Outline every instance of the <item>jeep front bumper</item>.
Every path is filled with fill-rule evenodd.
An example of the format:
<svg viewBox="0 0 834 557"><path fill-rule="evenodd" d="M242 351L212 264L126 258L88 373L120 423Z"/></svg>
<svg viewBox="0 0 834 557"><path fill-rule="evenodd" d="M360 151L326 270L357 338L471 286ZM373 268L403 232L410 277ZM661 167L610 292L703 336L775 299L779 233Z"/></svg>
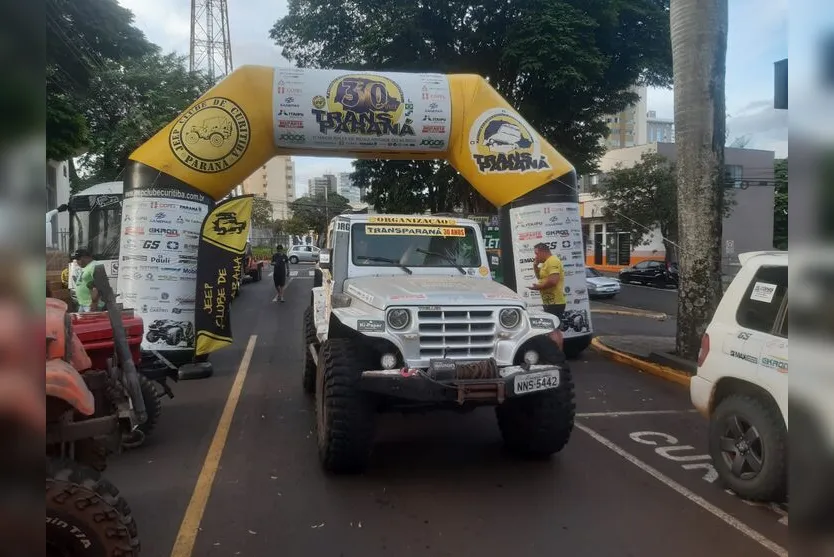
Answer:
<svg viewBox="0 0 834 557"><path fill-rule="evenodd" d="M360 388L365 391L420 403L440 403L455 402L461 405L468 402L487 405L494 404L501 404L504 400L558 388L562 379L562 367L553 365L537 365L523 366L519 365L500 368L498 377L486 379L438 379L431 376L429 371L420 369L371 370L362 372Z"/></svg>

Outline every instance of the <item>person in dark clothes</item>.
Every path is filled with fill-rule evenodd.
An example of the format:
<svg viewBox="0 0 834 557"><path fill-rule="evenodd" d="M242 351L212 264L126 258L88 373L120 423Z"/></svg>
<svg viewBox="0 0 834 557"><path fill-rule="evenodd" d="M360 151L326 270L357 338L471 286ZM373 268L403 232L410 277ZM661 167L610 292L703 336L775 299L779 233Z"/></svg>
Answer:
<svg viewBox="0 0 834 557"><path fill-rule="evenodd" d="M280 301L284 303L284 289L289 272L289 261L282 245L277 245L276 252L272 257L273 273L273 279L276 290L276 295L272 302Z"/></svg>

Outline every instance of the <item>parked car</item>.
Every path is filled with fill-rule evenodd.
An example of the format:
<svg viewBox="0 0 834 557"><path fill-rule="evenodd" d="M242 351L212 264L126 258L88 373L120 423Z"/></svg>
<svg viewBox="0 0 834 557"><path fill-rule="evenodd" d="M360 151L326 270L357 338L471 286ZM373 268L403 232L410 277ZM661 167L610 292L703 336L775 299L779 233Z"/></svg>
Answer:
<svg viewBox="0 0 834 557"><path fill-rule="evenodd" d="M633 266L622 269L619 273L619 279L621 283L636 283L650 285L661 288L665 288L669 286L677 287L678 283L679 273L678 267L676 263L667 263L657 260L645 260Z"/></svg>
<svg viewBox="0 0 834 557"><path fill-rule="evenodd" d="M613 298L616 294L620 292L621 287L618 279L605 276L595 269L586 266L586 281L589 298Z"/></svg>
<svg viewBox="0 0 834 557"><path fill-rule="evenodd" d="M787 252L753 252L740 255L741 268L726 291L702 339L697 372L690 384L691 400L696 409L709 418L709 450L715 468L723 484L745 499L760 501L783 501L787 492L788 444L788 256Z"/></svg>
<svg viewBox="0 0 834 557"><path fill-rule="evenodd" d="M288 252L288 258L290 262L294 264L302 262L314 263L318 261L320 253L320 248L309 245L295 245L297 246L292 246Z"/></svg>

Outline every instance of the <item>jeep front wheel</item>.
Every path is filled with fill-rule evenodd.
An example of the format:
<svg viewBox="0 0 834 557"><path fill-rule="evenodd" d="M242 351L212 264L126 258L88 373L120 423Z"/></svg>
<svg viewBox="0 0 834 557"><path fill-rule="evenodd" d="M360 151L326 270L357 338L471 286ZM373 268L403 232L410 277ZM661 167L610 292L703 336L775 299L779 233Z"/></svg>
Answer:
<svg viewBox="0 0 834 557"><path fill-rule="evenodd" d="M316 404L318 449L321 465L328 472L340 474L362 472L368 465L374 440L375 420L375 409L369 396L360 389L363 357L348 339L327 339L320 349L318 371L316 375Z"/></svg>
<svg viewBox="0 0 834 557"><path fill-rule="evenodd" d="M305 310L303 321L304 366L302 381L304 393L313 394L316 392L316 364L310 349L316 349L317 339L312 305Z"/></svg>
<svg viewBox="0 0 834 557"><path fill-rule="evenodd" d="M547 338L539 338L536 347L541 363L559 365L561 370L559 387L552 389L507 400L496 408L497 421L506 447L511 453L530 458L545 458L562 450L568 442L573 429L575 415L574 388L571 372L565 361L565 357L556 345Z"/></svg>

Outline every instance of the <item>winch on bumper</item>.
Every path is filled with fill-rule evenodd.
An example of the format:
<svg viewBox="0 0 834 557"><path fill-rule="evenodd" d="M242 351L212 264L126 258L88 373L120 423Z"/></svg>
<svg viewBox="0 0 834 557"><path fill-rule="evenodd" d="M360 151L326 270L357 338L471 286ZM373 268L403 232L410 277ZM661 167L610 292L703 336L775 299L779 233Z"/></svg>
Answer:
<svg viewBox="0 0 834 557"><path fill-rule="evenodd" d="M409 368L370 370L362 372L359 386L362 390L415 402L456 402L461 405L468 403L488 405L502 403L507 399L558 388L560 384L562 370L560 366L547 364L498 366L494 359L473 362L458 362L450 360L433 360L428 369Z"/></svg>

